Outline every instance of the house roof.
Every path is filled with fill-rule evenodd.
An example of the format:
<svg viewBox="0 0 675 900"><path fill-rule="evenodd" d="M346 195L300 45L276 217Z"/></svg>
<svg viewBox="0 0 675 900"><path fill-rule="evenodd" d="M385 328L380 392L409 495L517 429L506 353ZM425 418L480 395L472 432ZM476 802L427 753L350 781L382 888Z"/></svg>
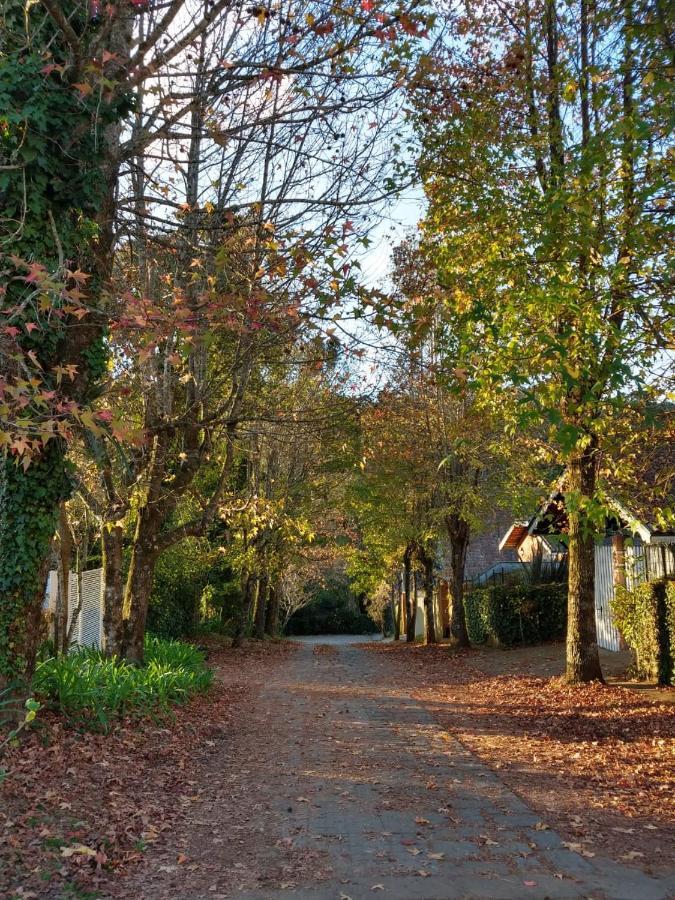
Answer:
<svg viewBox="0 0 675 900"><path fill-rule="evenodd" d="M528 535L528 523L519 522L512 524L500 542L499 547L500 552L506 549L510 549L517 550Z"/></svg>
<svg viewBox="0 0 675 900"><path fill-rule="evenodd" d="M675 508L675 405L667 404L651 410L653 422L649 428L638 430L634 439L626 440L622 446L621 466L606 466L601 477L608 512L605 526L609 529L629 531L646 543L675 543L675 528L672 523L672 513ZM566 532L568 526L564 495L566 476L564 471L557 480L550 493L529 521L513 523L500 542L500 549L517 549L528 535L560 534Z"/></svg>
<svg viewBox="0 0 675 900"><path fill-rule="evenodd" d="M529 522L516 522L511 525L499 544L499 549L518 549L528 535L563 534L567 529L567 515L564 503L564 495L559 489L561 485L559 481L555 490L541 505ZM615 514L607 516L607 526L627 530L636 535L645 543L675 542L675 531L660 531L647 525L615 498L608 498L608 506Z"/></svg>

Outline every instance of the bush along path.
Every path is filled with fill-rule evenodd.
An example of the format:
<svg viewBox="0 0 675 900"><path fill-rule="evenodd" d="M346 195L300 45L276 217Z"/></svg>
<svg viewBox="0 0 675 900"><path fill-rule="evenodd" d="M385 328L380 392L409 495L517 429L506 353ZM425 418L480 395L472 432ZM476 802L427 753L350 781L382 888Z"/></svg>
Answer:
<svg viewBox="0 0 675 900"><path fill-rule="evenodd" d="M178 824L191 790L186 773L198 774L200 757L215 732L226 735L252 695L252 686L235 678L210 688L213 673L205 664L203 654L186 644L148 638L145 665L138 669L84 650L40 664L35 681L36 695L43 704L30 732L19 742L4 748L1 763L7 774L0 783L0 897L103 897L101 883L117 877L139 861L161 834ZM219 665L217 650L210 665Z"/></svg>

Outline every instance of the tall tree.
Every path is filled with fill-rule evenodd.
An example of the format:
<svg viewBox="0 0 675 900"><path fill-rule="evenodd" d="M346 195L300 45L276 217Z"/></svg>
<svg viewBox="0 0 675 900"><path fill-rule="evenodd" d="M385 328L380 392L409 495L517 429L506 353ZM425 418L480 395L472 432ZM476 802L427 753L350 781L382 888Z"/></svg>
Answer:
<svg viewBox="0 0 675 900"><path fill-rule="evenodd" d="M522 0L509 6L487 0L464 12L449 13L435 59L423 60L413 91L424 148L420 166L430 207L424 222L426 247L448 297L444 312L462 338L467 378L498 406L505 391L517 391L521 428L544 423L558 459L566 466L565 499L569 517L570 554L567 677L571 683L601 678L594 615L594 532L605 517L596 478L606 447L605 438L631 391L662 393L667 379L662 351L673 341L672 296L668 291L666 226L672 192L668 172L672 84L667 75L673 53L659 4L614 0L560 4L553 0Z"/></svg>

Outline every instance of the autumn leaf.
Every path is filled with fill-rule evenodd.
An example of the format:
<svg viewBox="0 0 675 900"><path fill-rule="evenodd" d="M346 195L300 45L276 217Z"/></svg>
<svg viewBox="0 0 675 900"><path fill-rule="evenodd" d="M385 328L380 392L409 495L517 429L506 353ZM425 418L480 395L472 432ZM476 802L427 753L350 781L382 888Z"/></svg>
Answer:
<svg viewBox="0 0 675 900"><path fill-rule="evenodd" d="M91 84L87 82L81 82L77 83L73 83L72 88L79 92L81 98L87 97L93 93L93 88Z"/></svg>

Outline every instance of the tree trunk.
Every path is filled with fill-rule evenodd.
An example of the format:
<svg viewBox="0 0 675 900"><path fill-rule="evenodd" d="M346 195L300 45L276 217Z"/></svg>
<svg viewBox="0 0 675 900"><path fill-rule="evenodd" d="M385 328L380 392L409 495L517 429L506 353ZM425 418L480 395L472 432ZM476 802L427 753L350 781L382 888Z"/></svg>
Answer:
<svg viewBox="0 0 675 900"><path fill-rule="evenodd" d="M60 505L69 495L71 487L65 444L61 439L52 439L38 450L25 470L11 454L0 458L0 682L18 679L27 687L33 675L34 657L32 635L36 598L44 589L43 576L48 569L52 539L56 530ZM67 236L80 231L73 227L73 209L82 206L82 188L76 186L74 197L69 205L47 201L38 208L27 205L27 219L2 251L41 263L51 270L62 267L64 254L72 270L81 267L90 275L103 277L103 272L84 255L78 239L70 240ZM59 388L65 400L87 401L92 375L87 353L96 345L92 338L101 340L103 316L94 314L76 328L69 327L67 336L58 324L49 324L44 340L39 340L35 350L43 371L50 372L56 362L63 366L74 364L77 375L70 381L64 381ZM35 52L50 52L65 58L67 71L75 73L79 66L67 65L71 56L60 24L55 28L47 22L43 9L35 10L40 19L31 21L30 7L26 7L26 15L7 17L9 48L18 40L26 40ZM107 137L110 126L103 129L98 145L99 159L92 161L103 173L106 195L116 197L117 155L121 125L112 142ZM111 19L106 50L121 51L117 58L122 66L132 38L133 17L125 14ZM16 177L23 179L22 192L34 179L33 171L24 168L22 175L17 171ZM87 57L89 35L84 35L75 52ZM74 135L69 152L71 160L78 157L78 139ZM107 273L113 259L107 244L103 249ZM62 89L64 96L71 93L73 86L64 75ZM99 209L90 209L87 214L102 226ZM107 105L102 100L91 120L90 126L95 128L102 105ZM91 282L87 305L92 307L97 299ZM53 153L63 160L63 148L54 141ZM55 161L50 158L33 163L48 166ZM61 236L52 242L48 236L53 232ZM88 197L90 204L95 202L95 192Z"/></svg>
<svg viewBox="0 0 675 900"><path fill-rule="evenodd" d="M278 631L279 608L278 597L278 589L276 585L270 583L266 610L265 625L265 632L271 636L275 636Z"/></svg>
<svg viewBox="0 0 675 900"><path fill-rule="evenodd" d="M255 637L260 640L264 640L266 613L266 608L268 589L268 579L265 575L260 578L256 603L255 622Z"/></svg>
<svg viewBox="0 0 675 900"><path fill-rule="evenodd" d="M594 589L595 545L593 524L585 513L586 504L594 497L596 476L596 447L594 443L570 459L567 471L568 485L565 495L569 528L568 622L567 629L567 659L566 678L569 683L579 683L597 680L603 681L597 643Z"/></svg>
<svg viewBox="0 0 675 900"><path fill-rule="evenodd" d="M446 517L446 526L451 545L451 601L449 631L449 637L454 646L461 647L470 647L465 615L463 595L466 557L470 534L468 522L458 516L453 515Z"/></svg>
<svg viewBox="0 0 675 900"><path fill-rule="evenodd" d="M125 591L123 612L124 626L123 656L129 661L139 665L143 664L145 630L156 563L159 553L157 547L157 539L161 525L161 511L157 506L151 507L146 505L139 510Z"/></svg>
<svg viewBox="0 0 675 900"><path fill-rule="evenodd" d="M124 652L125 634L123 613L124 599L123 570L123 528L118 525L104 525L101 530L102 554L102 564L104 576L103 644L103 649L107 656L122 656Z"/></svg>
<svg viewBox="0 0 675 900"><path fill-rule="evenodd" d="M402 629L403 605L403 600L400 576L398 576L395 587L392 589L395 593L394 607L393 610L394 615L393 619L394 623L394 640L396 641L400 640Z"/></svg>
<svg viewBox="0 0 675 900"><path fill-rule="evenodd" d="M441 580L439 587L439 606L441 613L441 621L443 638L448 639L450 636L450 621L449 598L449 588L446 580Z"/></svg>
<svg viewBox="0 0 675 900"><path fill-rule="evenodd" d="M41 612L53 538L56 530L60 505L67 495L70 487L64 463L64 448L56 441L50 441L41 457L34 460L26 471L10 457L0 458L0 687L20 681L23 690L27 690L33 674L37 647L35 631Z"/></svg>
<svg viewBox="0 0 675 900"><path fill-rule="evenodd" d="M407 642L414 642L415 638L416 610L416 599L413 595L414 593L411 589L411 580L412 574L411 567L413 551L413 545L407 545L404 555L404 588L406 624L406 638Z"/></svg>
<svg viewBox="0 0 675 900"><path fill-rule="evenodd" d="M612 541L612 561L613 583L614 588L619 587L626 587L625 541L623 533L613 534ZM619 633L620 649L624 650L628 649L628 645L625 640L623 634Z"/></svg>
<svg viewBox="0 0 675 900"><path fill-rule="evenodd" d="M257 583L257 579L255 575L250 574L246 577L245 584L244 595L242 604L235 628L232 641L232 647L238 648L243 646L244 640L249 626Z"/></svg>
<svg viewBox="0 0 675 900"><path fill-rule="evenodd" d="M398 633L396 639L397 641L401 639L401 635L405 634L407 622L406 617L406 606L407 602L403 587L403 580L399 574L398 579L398 616L397 623Z"/></svg>
<svg viewBox="0 0 675 900"><path fill-rule="evenodd" d="M433 562L433 557L429 554L423 553L424 577L424 599L426 644L433 644L437 643L433 596L434 583Z"/></svg>
<svg viewBox="0 0 675 900"><path fill-rule="evenodd" d="M134 548L125 594L125 617L124 656L129 662L142 665L144 658L144 643L147 618L157 555L145 542Z"/></svg>
<svg viewBox="0 0 675 900"><path fill-rule="evenodd" d="M67 641L69 596L69 575L71 568L74 543L74 537L69 524L65 501L60 505L58 533L59 537L59 550L57 579L58 585L54 626L54 640L55 654L68 653Z"/></svg>

